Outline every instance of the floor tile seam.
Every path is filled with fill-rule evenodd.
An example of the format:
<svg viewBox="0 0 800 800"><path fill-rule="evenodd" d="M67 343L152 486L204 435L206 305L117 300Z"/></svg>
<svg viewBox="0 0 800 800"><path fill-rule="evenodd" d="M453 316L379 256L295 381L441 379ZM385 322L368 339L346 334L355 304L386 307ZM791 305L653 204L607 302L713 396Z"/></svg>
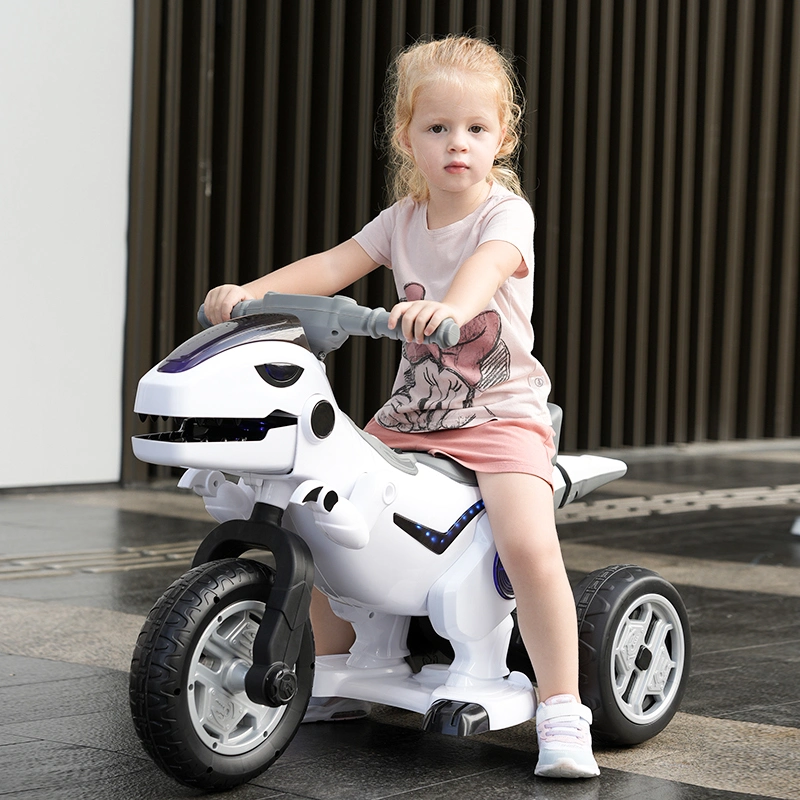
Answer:
<svg viewBox="0 0 800 800"><path fill-rule="evenodd" d="M697 654L692 652L691 676L693 679L701 676L716 675L725 672L741 671L744 666L740 664L723 667L716 669L697 669L696 666Z"/></svg>
<svg viewBox="0 0 800 800"><path fill-rule="evenodd" d="M154 516L187 519L215 524L214 520L208 513L199 496L188 492L141 489L119 489L107 492L93 493L70 493L43 495L42 499L52 502L62 502L75 507L108 508Z"/></svg>
<svg viewBox="0 0 800 800"><path fill-rule="evenodd" d="M143 750L141 754L131 752L127 750L103 747L56 738L25 734L27 742L22 741L10 744L21 744L42 743L64 745L74 749L106 753L111 755L127 757L136 761L137 765L146 766L152 764L152 760ZM0 733L9 734L4 729L19 725L31 724L27 723L11 723L6 725L0 724ZM59 715L58 720L70 720L77 716L87 716L85 715ZM89 712L90 715L98 712Z"/></svg>
<svg viewBox="0 0 800 800"><path fill-rule="evenodd" d="M95 674L93 675L72 676L61 678L56 678L28 683L22 684L13 684L4 686L0 686L0 692L9 689L18 689L24 686L40 685L45 686L52 687L53 684L64 683L73 685L79 682L86 681L95 682L99 679L110 676L102 674ZM41 656L27 656L20 654L11 653L10 655L17 655L28 658L33 658L40 660L48 661L55 664L75 664L79 666L92 666L96 669L108 672L125 672L128 670L115 670L111 668L100 666L96 666L78 662L65 661ZM90 713L97 713L96 709L94 711L65 715L69 717L74 716L84 716ZM0 727L9 723L4 723L0 720Z"/></svg>
<svg viewBox="0 0 800 800"><path fill-rule="evenodd" d="M269 777L276 768L276 766L280 766L280 759L277 763L245 785L265 790L271 793L264 798L260 798L257 800L270 800L270 798L296 798L299 800L317 800L306 792L299 792L281 787L279 788L272 785L267 781ZM222 790L221 793L213 796L223 797L226 790ZM382 800L379 798L370 798L370 800Z"/></svg>
<svg viewBox="0 0 800 800"><path fill-rule="evenodd" d="M67 578L82 575L106 575L116 573L126 573L159 568L166 566L191 566L191 558L181 560L157 561L145 563L135 563L130 565L111 567L61 570L55 571L37 571L5 575L0 575L0 583L8 583L12 585L16 581L37 580L51 578Z"/></svg>
<svg viewBox="0 0 800 800"><path fill-rule="evenodd" d="M246 785L260 789L268 790L270 794L258 798L258 800L269 800L272 798L298 798L298 800L315 800L312 798L310 799L308 794L294 792L287 789L281 789L275 788L265 783L258 783L259 779L262 779L269 774L269 769L267 772L263 773Z"/></svg>
<svg viewBox="0 0 800 800"><path fill-rule="evenodd" d="M800 796L796 789L793 769L782 766L786 763L779 753L796 753L800 730L786 726L778 726L679 712L664 732L653 740L653 747L647 754L639 754L635 765L620 763L626 756L626 750L597 751L596 756L600 766L692 786L700 786L728 792L746 793L783 800L797 800ZM769 763L759 763L759 770L749 757L742 759L742 752L752 748L755 742L768 735L778 738L772 740L771 749L780 768L772 771ZM687 738L686 729L692 729L692 735ZM691 747L696 738L700 746Z"/></svg>
<svg viewBox="0 0 800 800"><path fill-rule="evenodd" d="M588 505L597 507L610 506L616 506L622 503L639 503L657 500L663 502L680 500L711 499L732 499L736 497L759 497L763 495L794 496L800 489L800 483L782 483L748 484L743 486L703 488L688 488L690 484L676 484L687 487L679 491L657 492L614 497L613 499L600 499L592 501L583 501L571 504L573 508ZM660 481L644 482L651 483L655 486L663 485ZM619 482L624 485L624 478ZM637 480L632 483L642 483Z"/></svg>
<svg viewBox="0 0 800 800"><path fill-rule="evenodd" d="M85 559L92 560L114 557L121 558L129 558L139 556L149 556L174 550L184 550L198 547L202 540L197 539L184 542L172 542L160 543L138 547L126 546L80 550L68 550L44 551L37 553L12 553L0 556L0 569L4 569L2 565L18 566L12 562L24 562L19 566L26 566L28 562L38 562L56 559L71 560Z"/></svg>
<svg viewBox="0 0 800 800"><path fill-rule="evenodd" d="M763 704L748 706L743 706L733 711L717 713L711 716L715 719L737 721L731 716L734 714L743 714L751 712L790 708L800 706L800 701L796 700L769 704ZM800 730L800 723L796 726L787 725L779 726L796 730Z"/></svg>
<svg viewBox="0 0 800 800"><path fill-rule="evenodd" d="M731 729L725 732L730 737L729 742L743 745L744 741L740 734L744 729L754 735L761 733L765 735L782 736L796 740L800 746L800 727L782 724L775 724L764 722L754 722L746 720L737 720L725 715L706 714L684 711L680 711L675 715L686 724L691 724L695 722L705 722L717 728Z"/></svg>
<svg viewBox="0 0 800 800"><path fill-rule="evenodd" d="M690 505L665 504L659 505L649 502L622 508L615 507L604 509L588 504L569 505L557 512L556 521L558 526L578 524L588 522L601 522L619 520L629 520L649 518L672 518L684 515L693 515L715 511L733 511L747 509L784 509L790 513L795 513L800 517L800 500L796 501L786 502L783 494L755 502L745 502L746 497L735 503L711 502L702 504Z"/></svg>
<svg viewBox="0 0 800 800"><path fill-rule="evenodd" d="M117 672L127 671L136 640L146 617L144 614L134 614L103 608L67 605L58 600L35 600L2 596L4 603L0 605L0 629L4 634L3 650L10 655L83 665ZM32 642L19 627L23 621L32 621L40 636ZM65 630L65 624L70 625L69 630Z"/></svg>
<svg viewBox="0 0 800 800"><path fill-rule="evenodd" d="M140 765L136 764L134 768L122 771L118 774L107 776L99 776L92 774L88 774L84 779L79 779L75 774L71 772L69 778L71 788L80 789L89 786L96 788L98 780L102 781L106 780L111 781L124 779L145 771L149 771L150 767L146 760ZM7 797L20 798L20 800L25 800L25 797L34 792L40 792L47 791L55 787L51 784L7 792L0 791L0 798Z"/></svg>
<svg viewBox="0 0 800 800"><path fill-rule="evenodd" d="M800 437L782 437L761 439L678 443L661 445L648 445L637 447L599 448L587 451L563 453L571 455L588 454L616 458L633 463L663 463L667 461L690 461L699 457L706 457L723 460L737 460L736 454L763 453L792 451L800 447Z"/></svg>
<svg viewBox="0 0 800 800"><path fill-rule="evenodd" d="M788 791L782 786L775 788L765 785L763 780L752 786L747 785L747 778L752 779L752 773L744 772L743 779L719 780L714 778L707 772L685 774L674 771L664 771L661 757L654 757L643 762L640 771L617 766L611 767L604 765L598 758L598 763L601 768L601 776L604 771L611 770L653 779L678 786L708 789L726 793L734 798L743 796L768 800L800 800L800 793L792 789ZM642 795L636 793L637 798Z"/></svg>
<svg viewBox="0 0 800 800"><path fill-rule="evenodd" d="M60 711L56 714L47 713L43 712L41 716L21 722L18 720L10 722L6 722L0 721L0 733L5 733L15 725L23 725L27 722L43 722L50 719L69 720L76 720L105 712L107 713L112 709L107 706L104 708L96 708L90 711L76 711L72 712ZM61 682L70 684L74 690L76 681L92 680L89 678L70 678L63 681L47 681L46 683L48 688L52 688L52 684ZM0 694L6 689L19 689L19 686L8 686L0 689ZM93 680L97 680L97 675ZM32 684L23 684L29 686Z"/></svg>
<svg viewBox="0 0 800 800"><path fill-rule="evenodd" d="M0 573L0 582L12 582L18 580L28 580L46 578L68 577L81 574L88 575L95 575L137 571L141 570L159 568L167 566L191 566L194 554L190 556L175 558L153 557L125 564L92 566L47 570L33 570L26 572Z"/></svg>
<svg viewBox="0 0 800 800"><path fill-rule="evenodd" d="M143 622L147 617L147 613L132 613L115 609L98 606L88 606L76 604L65 603L62 598L36 599L0 594L0 603L6 603L9 608L14 607L23 611L35 613L39 611L47 613L54 607L63 612L85 612L89 615L100 615L120 618L133 622L134 620ZM0 604L0 616L4 608Z"/></svg>
<svg viewBox="0 0 800 800"><path fill-rule="evenodd" d="M171 553L160 556L150 556L131 559L121 559L78 563L68 566L47 566L37 569L6 570L0 567L0 581L28 580L33 578L66 577L78 574L106 574L116 572L125 572L168 566L179 566L192 563L194 555L194 550L191 554L181 555Z"/></svg>
<svg viewBox="0 0 800 800"><path fill-rule="evenodd" d="M785 645L800 644L800 638L793 638L795 639L784 640L776 642L767 642L758 644L742 646L738 647L726 648L708 651L693 651L693 659L698 658L706 657L714 655L724 655L732 653L769 648L779 647Z"/></svg>
<svg viewBox="0 0 800 800"><path fill-rule="evenodd" d="M767 786L762 781L755 787L741 789L742 784L736 776L727 781L714 778L706 770L705 765L698 765L699 773L694 776L690 774L681 774L664 768L664 752L650 756L637 762L638 769L621 765L609 766L601 756L596 753L598 764L601 768L601 776L604 772L612 771L649 778L684 787L694 787L724 792L735 797L744 796L762 798L772 800L800 800L800 794L787 792L779 788L777 789ZM680 757L680 751L675 750L675 755ZM630 796L641 797L638 792ZM747 776L751 775L750 771L744 770ZM678 773L681 777L673 777Z"/></svg>
<svg viewBox="0 0 800 800"><path fill-rule="evenodd" d="M13 741L2 743L0 743L0 750L5 747L9 747L13 746L29 744L40 740L33 737L27 736L17 736L18 741ZM0 731L2 733L5 735L10 735L6 732Z"/></svg>
<svg viewBox="0 0 800 800"><path fill-rule="evenodd" d="M631 522L647 518L648 526L645 530L638 528L615 528L614 538L621 543L617 547L624 547L634 542L640 545L643 533L650 537L675 530L677 522L685 524L686 520L675 520L675 515L666 515L654 514L647 517L630 517ZM597 529L597 523L611 522L628 519L620 517L615 519L588 519L573 523L577 528L569 528L569 541L589 544L602 543L607 537L607 532ZM692 520L690 526L693 532L705 532L714 530L720 527L720 517L716 514L711 515L708 511L691 512L699 518ZM780 506L771 506L777 513L768 515L764 514L764 509L759 509L758 524L784 521L785 513ZM580 531L579 526L585 526L592 533ZM741 521L741 514L734 516L734 521ZM793 509L789 512L793 517L798 512ZM564 528L559 522L558 529L563 532ZM728 509L732 511L740 511L744 509ZM723 523L728 521L722 517ZM788 526L785 533L789 534Z"/></svg>
<svg viewBox="0 0 800 800"><path fill-rule="evenodd" d="M515 765L499 765L481 771L453 777L446 780L441 780L407 789L374 797L372 800L388 800L413 794L422 790L426 790L433 789L460 781L486 776L497 771L511 768ZM531 765L531 772L534 766Z"/></svg>
<svg viewBox="0 0 800 800"><path fill-rule="evenodd" d="M600 545L576 543L570 540L561 540L561 548L567 568L574 571L593 571L603 564L632 564L653 570L672 583L711 589L738 592L753 592L766 595L800 597L800 583L797 579L798 567L746 563L720 560L702 559L648 551L608 547Z"/></svg>

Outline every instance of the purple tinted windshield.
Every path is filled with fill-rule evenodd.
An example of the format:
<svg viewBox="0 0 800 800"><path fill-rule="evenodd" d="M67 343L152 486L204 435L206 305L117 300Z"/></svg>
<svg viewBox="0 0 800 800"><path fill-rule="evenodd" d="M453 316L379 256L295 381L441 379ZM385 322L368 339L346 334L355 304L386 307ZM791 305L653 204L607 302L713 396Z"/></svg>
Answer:
<svg viewBox="0 0 800 800"><path fill-rule="evenodd" d="M309 349L304 332L297 318L280 314L256 314L235 319L216 325L197 334L176 348L158 367L158 372L177 373L186 371L224 351L250 342L267 341L280 341L294 343Z"/></svg>

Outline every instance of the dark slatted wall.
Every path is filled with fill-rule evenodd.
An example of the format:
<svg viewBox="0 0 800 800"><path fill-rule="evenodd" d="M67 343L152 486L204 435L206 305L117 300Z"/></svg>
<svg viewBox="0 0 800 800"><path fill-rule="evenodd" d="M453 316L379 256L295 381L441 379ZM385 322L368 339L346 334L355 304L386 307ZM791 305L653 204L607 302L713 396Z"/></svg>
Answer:
<svg viewBox="0 0 800 800"><path fill-rule="evenodd" d="M553 377L553 399L565 408L565 449L800 435L800 379L795 365L800 336L797 314L800 213L800 4L791 0L380 0L136 0L128 312L124 404L130 410L138 377L195 330L194 312L211 284L243 281L349 237L383 206L383 165L375 140L384 73L392 52L423 34L468 31L487 36L514 54L527 99L527 133L521 162L526 190L537 214L535 350ZM341 404L359 422L365 421L389 390L397 361L392 344L361 340L331 359L330 370ZM359 302L389 307L394 300L390 278L380 272L353 288ZM142 480L152 473L134 460L126 445L123 480ZM125 437L144 428L127 413Z"/></svg>

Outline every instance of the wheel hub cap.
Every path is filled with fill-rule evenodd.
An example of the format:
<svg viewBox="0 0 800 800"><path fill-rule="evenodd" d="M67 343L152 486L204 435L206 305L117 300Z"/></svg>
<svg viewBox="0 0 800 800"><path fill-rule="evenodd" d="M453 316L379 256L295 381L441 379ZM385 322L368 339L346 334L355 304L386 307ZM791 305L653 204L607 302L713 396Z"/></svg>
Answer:
<svg viewBox="0 0 800 800"><path fill-rule="evenodd" d="M634 600L625 611L616 632L611 653L611 674L613 678L615 699L624 716L636 724L651 724L669 710L671 702L679 690L686 654L684 636L680 617L674 606L660 594L648 594Z"/></svg>
<svg viewBox="0 0 800 800"><path fill-rule="evenodd" d="M254 599L230 604L217 613L206 627L189 661L187 680L189 715L196 734L208 748L225 755L239 755L250 751L262 743L276 727L288 707L273 708L253 702L245 692L245 677L252 664L252 649L255 636L264 614L265 604Z"/></svg>

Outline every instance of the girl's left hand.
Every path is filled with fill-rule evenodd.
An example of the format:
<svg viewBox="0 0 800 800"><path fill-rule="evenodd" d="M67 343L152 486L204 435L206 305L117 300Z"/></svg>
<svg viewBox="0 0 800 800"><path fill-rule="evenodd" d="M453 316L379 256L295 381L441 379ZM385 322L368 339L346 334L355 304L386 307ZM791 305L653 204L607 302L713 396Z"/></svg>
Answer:
<svg viewBox="0 0 800 800"><path fill-rule="evenodd" d="M389 329L393 330L400 321L404 337L408 342L415 341L422 344L424 336L430 336L446 318L451 318L460 324L457 315L457 310L451 306L438 302L426 300L418 300L398 303L392 308L388 324Z"/></svg>

